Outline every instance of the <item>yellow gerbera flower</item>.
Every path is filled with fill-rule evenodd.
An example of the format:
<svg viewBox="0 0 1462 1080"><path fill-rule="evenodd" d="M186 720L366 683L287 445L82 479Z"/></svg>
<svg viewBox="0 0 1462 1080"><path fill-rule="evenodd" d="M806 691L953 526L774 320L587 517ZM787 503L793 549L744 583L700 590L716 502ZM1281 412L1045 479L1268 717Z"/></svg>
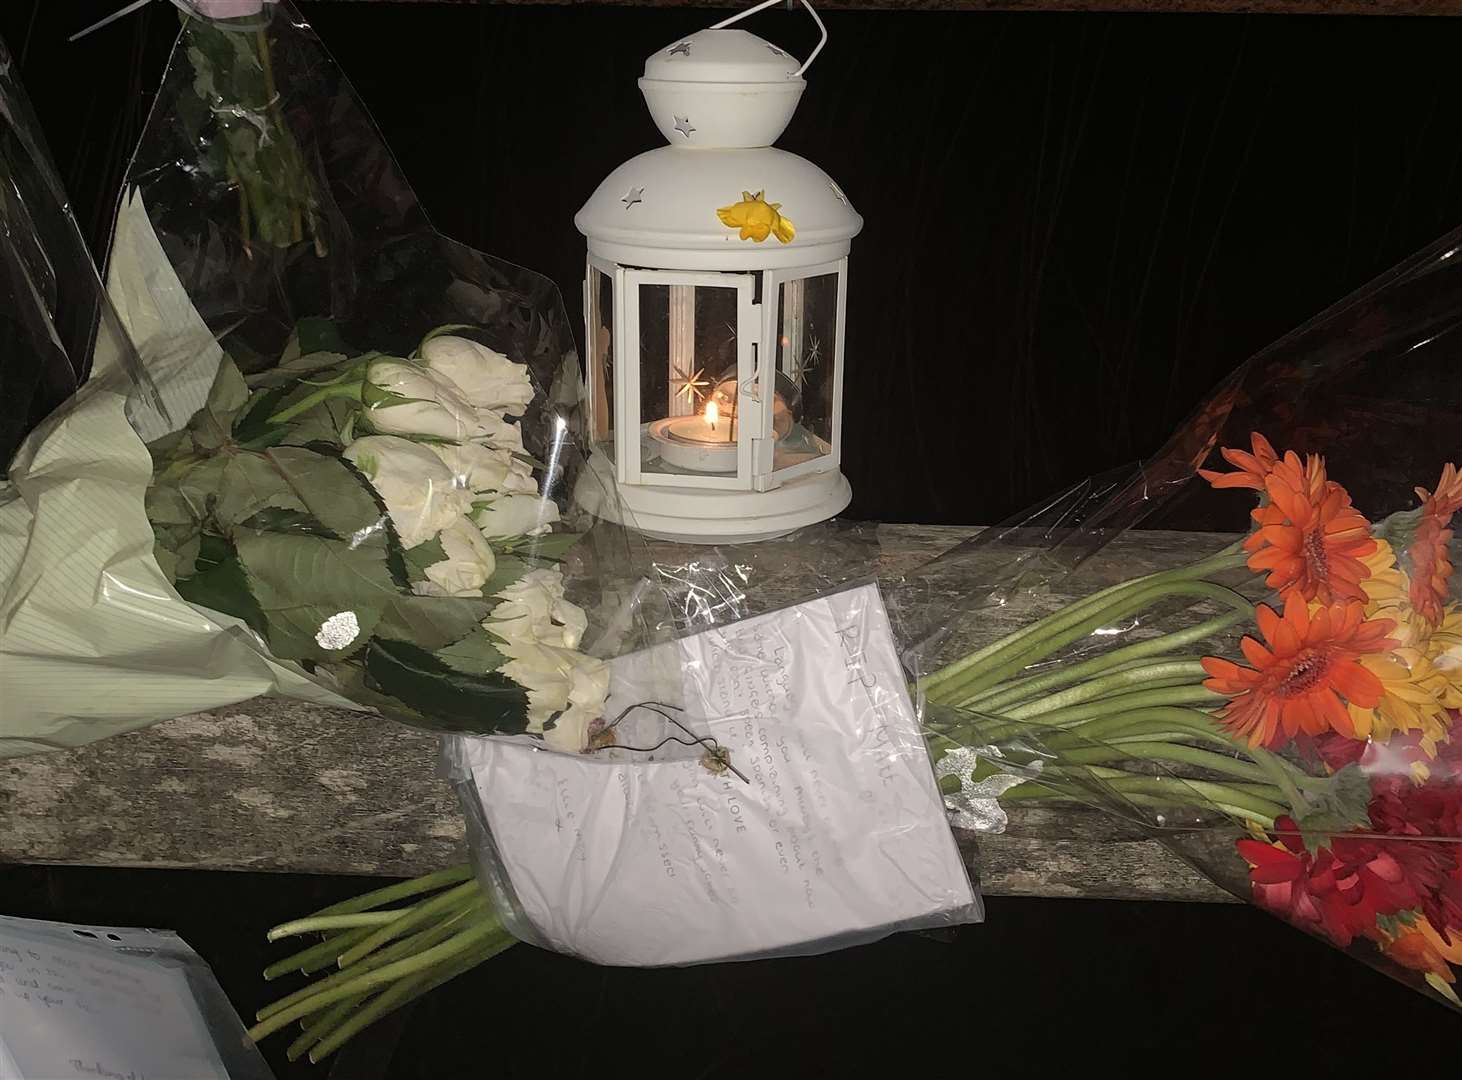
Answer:
<svg viewBox="0 0 1462 1080"><path fill-rule="evenodd" d="M1431 632L1425 647L1426 657L1434 674L1428 688L1445 707L1462 710L1462 605L1452 604L1443 611L1442 620Z"/></svg>
<svg viewBox="0 0 1462 1080"><path fill-rule="evenodd" d="M726 226L740 229L740 239L745 240L751 239L759 243L766 240L769 235L774 235L782 243L790 243L795 235L794 223L779 213L781 205L766 202L763 190L753 194L743 191L741 201L717 210L718 217Z"/></svg>
<svg viewBox="0 0 1462 1080"><path fill-rule="evenodd" d="M1383 743L1397 732L1417 732L1422 746L1429 757L1435 757L1437 742L1447 736L1450 726L1447 708L1437 695L1438 674L1424 653L1415 648L1403 647L1386 654L1362 656L1356 661L1381 682L1383 694L1374 708L1364 708L1351 703L1348 707L1357 738L1369 738Z"/></svg>
<svg viewBox="0 0 1462 1080"><path fill-rule="evenodd" d="M1377 551L1360 559L1370 572L1370 576L1359 583L1367 599L1365 614L1368 619L1389 618L1396 624L1390 636L1403 646L1420 647L1430 635L1432 627L1411 602L1409 578L1398 565L1395 551L1386 540L1377 538Z"/></svg>
<svg viewBox="0 0 1462 1080"><path fill-rule="evenodd" d="M1361 657L1359 663L1380 680L1384 693L1374 709L1348 705L1358 739L1368 737L1382 743L1396 732L1416 732L1427 755L1435 757L1437 742L1448 734L1450 719L1446 710L1462 707L1462 612L1456 604L1447 609L1440 624L1433 626L1412 603L1407 575L1399 568L1393 548L1384 540L1378 540L1376 552L1362 559L1371 575L1360 583L1367 597L1366 619L1387 618L1396 624L1390 635L1399 645L1390 653Z"/></svg>

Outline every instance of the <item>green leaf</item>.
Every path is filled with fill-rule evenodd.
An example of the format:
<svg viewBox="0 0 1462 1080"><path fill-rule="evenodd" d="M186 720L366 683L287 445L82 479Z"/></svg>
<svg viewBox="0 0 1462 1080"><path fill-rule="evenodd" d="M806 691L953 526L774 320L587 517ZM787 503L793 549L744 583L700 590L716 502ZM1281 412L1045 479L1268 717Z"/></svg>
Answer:
<svg viewBox="0 0 1462 1080"><path fill-rule="evenodd" d="M260 440L268 440L274 433L283 430L283 426L269 424L267 419L278 411L280 404L290 391L290 386L269 388L253 395L247 407L235 424L234 439L241 444L254 445Z"/></svg>
<svg viewBox="0 0 1462 1080"><path fill-rule="evenodd" d="M229 441L236 416L249 399L248 389L237 367L226 354L222 359L204 406L189 422L188 428L195 443L205 449L214 449Z"/></svg>
<svg viewBox="0 0 1462 1080"><path fill-rule="evenodd" d="M193 525L198 519L192 505L175 486L167 485L152 485L147 491L145 497L145 509L148 519L155 527L159 525Z"/></svg>
<svg viewBox="0 0 1462 1080"><path fill-rule="evenodd" d="M504 589L515 583L535 567L526 560L510 555L497 555L494 572L482 589L484 596L494 597Z"/></svg>
<svg viewBox="0 0 1462 1080"><path fill-rule="evenodd" d="M303 511L302 502L293 495L289 483L271 463L266 454L247 451L224 455L222 467L218 474L212 509L213 515L222 531L228 532L237 524L270 506Z"/></svg>
<svg viewBox="0 0 1462 1080"><path fill-rule="evenodd" d="M238 555L267 624L265 636L274 655L291 660L339 660L358 652L373 633L383 611L399 594L386 569L381 544L369 542L358 544L315 536L243 531L236 537ZM324 648L316 638L328 619L345 613L353 615L360 631L339 649Z"/></svg>
<svg viewBox="0 0 1462 1080"><path fill-rule="evenodd" d="M308 354L326 351L345 354L351 351L343 339L335 322L329 318L317 316L307 316L298 321L282 353L282 361L288 362Z"/></svg>
<svg viewBox="0 0 1462 1080"><path fill-rule="evenodd" d="M154 557L163 573L167 576L169 581L175 583L178 576L178 556L159 540L154 543Z"/></svg>
<svg viewBox="0 0 1462 1080"><path fill-rule="evenodd" d="M569 550L582 539L584 533L562 532L526 538L513 546L512 551L530 558L555 562L562 560Z"/></svg>
<svg viewBox="0 0 1462 1080"><path fill-rule="evenodd" d="M344 459L301 447L279 446L263 453L284 478L288 489L313 517L338 536L349 537L369 533L379 540L378 551L385 546L385 529L390 526L386 514L369 482Z"/></svg>
<svg viewBox="0 0 1462 1080"><path fill-rule="evenodd" d="M499 670L508 660L497 646L495 638L484 630L477 629L460 640L435 651L438 659L455 670L469 674L478 674Z"/></svg>
<svg viewBox="0 0 1462 1080"><path fill-rule="evenodd" d="M283 360L277 367L251 375L247 380L249 387L255 389L284 386L294 386L311 377L326 374L328 370L345 363L349 358L342 352L313 351L297 357Z"/></svg>
<svg viewBox="0 0 1462 1080"><path fill-rule="evenodd" d="M196 561L197 574L177 580L175 587L183 598L190 603L239 618L263 637L268 626L246 578L238 556L225 539L207 533L201 541L199 554Z"/></svg>
<svg viewBox="0 0 1462 1080"><path fill-rule="evenodd" d="M1350 831L1359 827L1370 828L1369 807L1371 796L1370 783L1358 765L1353 763L1344 767L1329 778L1324 789L1319 792L1314 810L1296 819L1304 844L1311 852L1328 845L1332 836Z"/></svg>
<svg viewBox="0 0 1462 1080"><path fill-rule="evenodd" d="M454 669L417 646L400 640L376 639L370 642L365 654L366 672L377 688L430 718L443 729L481 734L511 734L526 731L528 696L520 686L496 672L473 676Z"/></svg>
<svg viewBox="0 0 1462 1080"><path fill-rule="evenodd" d="M493 605L492 601L466 597L421 596L401 593L384 608L377 632L384 637L411 641L428 650L436 650L459 640L480 627Z"/></svg>
<svg viewBox="0 0 1462 1080"><path fill-rule="evenodd" d="M242 408L249 398L249 391L245 380L232 360L226 355L222 357L206 402L205 406L221 423L226 417L229 419Z"/></svg>
<svg viewBox="0 0 1462 1080"><path fill-rule="evenodd" d="M1393 914L1379 913L1376 919L1377 925L1384 933L1393 938L1400 935L1402 931L1415 925L1419 914L1417 910L1404 910Z"/></svg>
<svg viewBox="0 0 1462 1080"><path fill-rule="evenodd" d="M278 428L278 436L273 443L295 446L306 446L312 443L324 443L340 449L349 444L355 415L362 409L359 403L346 398L330 398Z"/></svg>
<svg viewBox="0 0 1462 1080"><path fill-rule="evenodd" d="M266 507L241 523L242 527L258 531L318 536L330 539L341 539L338 535L327 528L311 515L304 511L279 507Z"/></svg>
<svg viewBox="0 0 1462 1080"><path fill-rule="evenodd" d="M296 333L300 350L304 354L323 351L346 353L351 351L341 335L338 327L334 321L328 318L316 316L308 316L299 320L296 326Z"/></svg>
<svg viewBox="0 0 1462 1080"><path fill-rule="evenodd" d="M442 561L446 560L447 556L439 538L435 537L403 552L403 557L412 582L426 580L425 569Z"/></svg>

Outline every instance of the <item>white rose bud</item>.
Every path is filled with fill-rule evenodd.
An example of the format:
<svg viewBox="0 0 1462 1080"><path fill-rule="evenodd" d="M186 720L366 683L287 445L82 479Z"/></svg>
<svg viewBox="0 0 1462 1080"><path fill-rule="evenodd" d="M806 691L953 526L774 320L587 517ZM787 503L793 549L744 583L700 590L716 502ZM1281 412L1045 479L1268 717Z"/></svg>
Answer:
<svg viewBox="0 0 1462 1080"><path fill-rule="evenodd" d="M474 520L488 539L503 539L521 536L539 535L548 532L551 524L559 520L558 506L550 499L526 494L504 494L491 500L490 504L475 513Z"/></svg>
<svg viewBox="0 0 1462 1080"><path fill-rule="evenodd" d="M450 381L440 378L418 364L396 359L381 359L370 363L365 379L380 390L410 400L375 403L367 396L370 426L381 433L405 435L424 435L463 441L488 434L476 411Z"/></svg>
<svg viewBox="0 0 1462 1080"><path fill-rule="evenodd" d="M475 439L489 447L522 454L526 452L523 441L521 428L489 409L475 409L476 417L482 432Z"/></svg>
<svg viewBox="0 0 1462 1080"><path fill-rule="evenodd" d="M602 714L609 687L609 667L604 662L567 648L557 648L549 645L508 642L501 649L511 659L499 670L527 690L529 731L542 732L548 747L567 752L581 752L587 748L589 725ZM554 726L544 730L551 719Z"/></svg>
<svg viewBox="0 0 1462 1080"><path fill-rule="evenodd" d="M391 520L404 546L410 548L433 538L444 528L471 511L473 496L455 485L452 473L426 446L393 436L368 436L354 441L343 453L369 480L386 505Z"/></svg>
<svg viewBox="0 0 1462 1080"><path fill-rule="evenodd" d="M587 619L583 609L566 599L562 573L556 567L532 570L497 594L502 601L490 613L490 621L483 626L510 643L542 644L569 649L577 648L587 626Z"/></svg>
<svg viewBox="0 0 1462 1080"><path fill-rule="evenodd" d="M473 443L433 444L429 447L453 473L461 487L475 494L515 493L530 494L537 491L530 464L505 450L493 449Z"/></svg>
<svg viewBox="0 0 1462 1080"><path fill-rule="evenodd" d="M511 416L521 415L535 396L526 365L515 363L503 354L465 338L442 334L426 342L420 349L422 362L434 373L451 381L473 407L500 411Z"/></svg>
<svg viewBox="0 0 1462 1080"><path fill-rule="evenodd" d="M469 518L459 517L440 531L439 540L447 558L425 568L426 581L414 583L413 591L419 595L465 597L480 596L482 588L491 577L495 568L495 556Z"/></svg>

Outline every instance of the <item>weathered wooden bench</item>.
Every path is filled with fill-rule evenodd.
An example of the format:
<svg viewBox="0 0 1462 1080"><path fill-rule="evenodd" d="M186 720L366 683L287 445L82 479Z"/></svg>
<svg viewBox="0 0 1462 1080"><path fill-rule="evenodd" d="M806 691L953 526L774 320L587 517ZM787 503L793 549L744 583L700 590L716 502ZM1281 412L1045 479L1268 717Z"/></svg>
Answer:
<svg viewBox="0 0 1462 1080"><path fill-rule="evenodd" d="M0 862L409 876L462 861L464 829L454 795L435 775L435 738L373 716L263 697L214 712L185 716L75 751L0 761ZM1231 898L1130 824L1081 806L1015 810L1005 833L975 838L983 886L996 894L1217 901ZM1114 579L1185 563L1221 547L1225 538L1201 533L1130 533L1104 551L1094 575ZM979 531L970 528L881 525L868 549L880 576L895 578ZM800 577L792 572L752 574L748 606L762 611L804 596L817 584ZM969 644L992 639L1029 615L1002 609L982 616L970 631ZM959 607L958 582L933 580L928 602Z"/></svg>

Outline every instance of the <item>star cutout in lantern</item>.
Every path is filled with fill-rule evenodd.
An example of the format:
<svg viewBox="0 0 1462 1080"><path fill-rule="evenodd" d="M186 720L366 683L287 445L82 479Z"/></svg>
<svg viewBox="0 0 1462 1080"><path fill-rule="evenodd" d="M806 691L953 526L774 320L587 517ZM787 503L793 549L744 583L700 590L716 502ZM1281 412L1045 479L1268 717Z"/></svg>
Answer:
<svg viewBox="0 0 1462 1080"><path fill-rule="evenodd" d="M676 397L684 397L688 405L694 406L697 401L706 398L706 390L710 385L710 381L704 377L705 373L704 368L699 368L689 375L684 369L678 368L672 373L677 383L674 393Z"/></svg>
<svg viewBox="0 0 1462 1080"><path fill-rule="evenodd" d="M625 206L627 210L634 205L642 202L645 189L642 187L631 187L627 193L620 200Z"/></svg>
<svg viewBox="0 0 1462 1080"><path fill-rule="evenodd" d="M676 116L675 119L674 129L688 139L696 129L690 122L688 118Z"/></svg>
<svg viewBox="0 0 1462 1080"><path fill-rule="evenodd" d="M816 336L809 333L806 346L801 356L794 357L788 374L795 384L799 391L803 390L808 377L817 367L820 360L820 343Z"/></svg>
<svg viewBox="0 0 1462 1080"><path fill-rule="evenodd" d="M668 51L669 56L683 55L689 57L691 50L691 42L685 41L672 46Z"/></svg>

